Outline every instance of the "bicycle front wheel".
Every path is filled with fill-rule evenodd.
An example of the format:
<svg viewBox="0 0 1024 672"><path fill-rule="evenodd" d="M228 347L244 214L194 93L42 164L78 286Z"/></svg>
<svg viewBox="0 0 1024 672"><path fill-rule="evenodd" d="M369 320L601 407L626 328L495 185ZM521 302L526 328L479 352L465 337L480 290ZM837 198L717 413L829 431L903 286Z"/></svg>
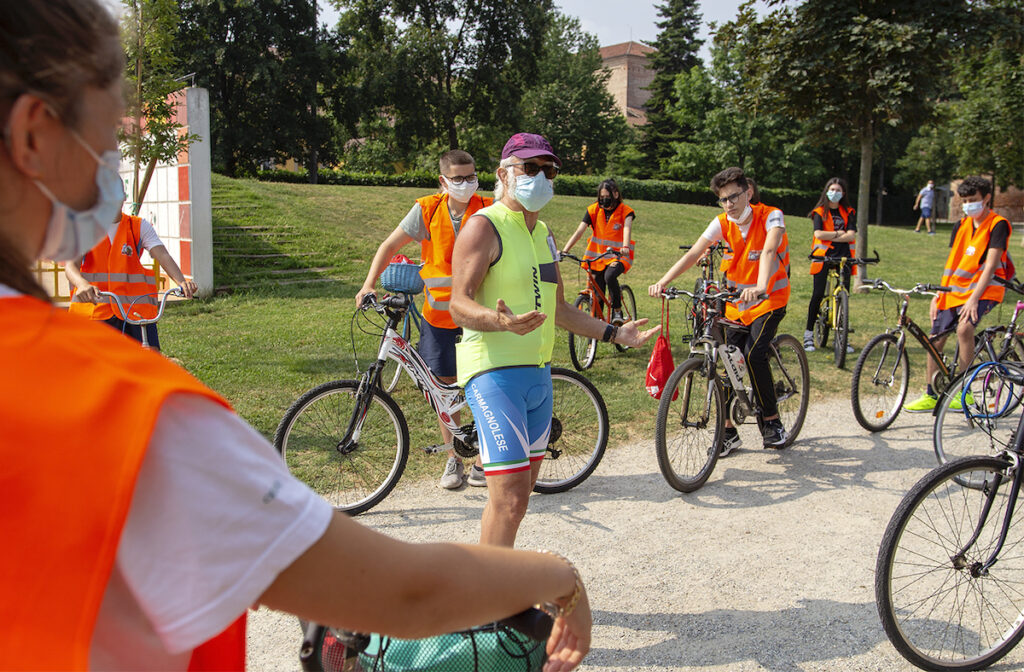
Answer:
<svg viewBox="0 0 1024 672"><path fill-rule="evenodd" d="M725 425L725 407L723 391L716 378L709 374L705 359L697 357L689 359L675 369L666 384L660 400L656 424L655 445L659 467L664 477L671 487L682 492L692 492L698 489L707 481L717 461Z"/></svg>
<svg viewBox="0 0 1024 672"><path fill-rule="evenodd" d="M626 284L621 285L622 299L622 308L627 321L638 319L635 298L632 289ZM615 346L620 353L630 349L626 346L616 343Z"/></svg>
<svg viewBox="0 0 1024 672"><path fill-rule="evenodd" d="M837 296L836 307L836 327L833 340L834 358L836 368L844 368L847 351L849 322L849 296L845 291L841 291Z"/></svg>
<svg viewBox="0 0 1024 672"><path fill-rule="evenodd" d="M569 354L573 365L579 372L588 369L593 363L595 358L597 345L596 339L578 335L568 331ZM592 305L590 296L586 294L580 294L573 305L584 313L591 314Z"/></svg>
<svg viewBox="0 0 1024 672"><path fill-rule="evenodd" d="M582 375L568 369L551 368L553 409L552 427L547 448L534 489L535 492L548 494L566 491L581 483L596 469L606 450L609 434L609 420L604 400L595 386Z"/></svg>
<svg viewBox="0 0 1024 672"><path fill-rule="evenodd" d="M968 671L987 667L1007 654L1024 636L1024 567L1024 524L1019 499L997 562L987 570L982 569L998 543L1013 481L1010 463L1004 458L979 456L958 460L935 469L909 490L888 524L877 558L875 588L877 608L884 628L894 647L910 662L923 669ZM966 480L984 483L981 489L963 488L958 482ZM983 510L990 504L991 508L983 521Z"/></svg>
<svg viewBox="0 0 1024 672"><path fill-rule="evenodd" d="M876 336L863 349L854 368L851 386L851 401L855 418L863 428L871 432L878 432L890 426L900 412L906 397L909 383L909 363L906 351L898 347L898 340L895 335L886 333Z"/></svg>
<svg viewBox="0 0 1024 672"><path fill-rule="evenodd" d="M783 334L776 337L772 343L772 351L769 361L778 409L779 417L789 437L780 448L787 448L795 441L804 423L808 407L810 386L809 371L806 355L801 343L794 336Z"/></svg>
<svg viewBox="0 0 1024 672"><path fill-rule="evenodd" d="M370 509L384 499L395 486L403 473L409 454L409 434L405 417L393 399L381 390L374 390L359 429L358 440L347 446L341 444L353 420L359 400L359 380L339 380L326 383L306 392L288 409L275 434L274 445L283 457L290 472L339 510L354 515Z"/></svg>

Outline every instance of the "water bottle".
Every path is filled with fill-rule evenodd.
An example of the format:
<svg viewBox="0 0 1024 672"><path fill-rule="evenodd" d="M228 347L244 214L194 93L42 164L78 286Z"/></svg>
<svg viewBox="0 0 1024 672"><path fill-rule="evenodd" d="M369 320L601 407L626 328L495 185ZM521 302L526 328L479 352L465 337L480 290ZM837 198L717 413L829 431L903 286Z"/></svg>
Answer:
<svg viewBox="0 0 1024 672"><path fill-rule="evenodd" d="M727 345L724 350L726 364L730 369L731 373L736 377L742 387L744 377L746 370L745 359L743 355L742 350L734 345Z"/></svg>

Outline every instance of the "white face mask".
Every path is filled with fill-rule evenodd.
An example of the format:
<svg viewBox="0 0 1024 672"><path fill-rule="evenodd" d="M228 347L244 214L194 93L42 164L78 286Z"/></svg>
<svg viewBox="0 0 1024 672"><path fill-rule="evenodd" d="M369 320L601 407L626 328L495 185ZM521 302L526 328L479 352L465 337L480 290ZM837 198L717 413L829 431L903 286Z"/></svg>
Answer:
<svg viewBox="0 0 1024 672"><path fill-rule="evenodd" d="M828 199L833 203L838 203L842 199L843 195L842 191L829 190L826 194Z"/></svg>
<svg viewBox="0 0 1024 672"><path fill-rule="evenodd" d="M746 220L750 217L752 213L752 207L748 204L742 212L739 217L735 219L727 214L727 219L732 222L738 224Z"/></svg>
<svg viewBox="0 0 1024 672"><path fill-rule="evenodd" d="M468 179L463 181L462 184L456 185L452 183L447 177L441 177L446 192L456 201L464 203L469 201L478 188L479 182L477 178L472 178L472 182Z"/></svg>
<svg viewBox="0 0 1024 672"><path fill-rule="evenodd" d="M119 174L120 154L117 150L106 150L101 157L80 138L78 134L72 131L73 136L98 163L95 179L98 190L98 200L88 211L77 211L62 203L41 181L33 180L37 187L52 202L52 212L48 223L46 238L37 258L55 261L67 261L76 259L87 253L111 230L117 227L120 219L117 215L121 208L125 198L124 186Z"/></svg>
<svg viewBox="0 0 1024 672"><path fill-rule="evenodd" d="M979 202L962 203L962 209L965 216L974 218L984 210L985 205L983 201L977 201Z"/></svg>
<svg viewBox="0 0 1024 672"><path fill-rule="evenodd" d="M520 175L516 177L514 195L516 199L527 211L536 212L543 208L551 199L554 195L553 184L541 171L534 176Z"/></svg>

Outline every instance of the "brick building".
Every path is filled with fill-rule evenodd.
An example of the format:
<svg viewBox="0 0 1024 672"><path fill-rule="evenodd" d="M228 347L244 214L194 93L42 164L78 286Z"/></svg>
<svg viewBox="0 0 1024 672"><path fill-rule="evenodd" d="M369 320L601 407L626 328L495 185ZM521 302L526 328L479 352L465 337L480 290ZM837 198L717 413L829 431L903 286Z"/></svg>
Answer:
<svg viewBox="0 0 1024 672"><path fill-rule="evenodd" d="M648 55L656 50L641 43L631 41L600 48L600 53L604 68L611 71L607 87L620 111L631 125L638 126L648 123L644 107L651 94L646 88L652 82L655 73L649 66Z"/></svg>

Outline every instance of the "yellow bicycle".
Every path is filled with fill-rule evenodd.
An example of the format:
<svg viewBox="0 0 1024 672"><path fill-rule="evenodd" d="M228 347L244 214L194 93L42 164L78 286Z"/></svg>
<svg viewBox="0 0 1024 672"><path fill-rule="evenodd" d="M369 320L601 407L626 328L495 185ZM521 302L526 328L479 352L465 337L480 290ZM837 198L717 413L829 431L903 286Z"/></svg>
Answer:
<svg viewBox="0 0 1024 672"><path fill-rule="evenodd" d="M844 368L847 351L849 328L849 294L842 280L843 272L850 266L860 265L879 262L878 255L875 251L875 258L824 257L808 256L810 260L822 263L828 274L826 294L820 305L818 315L813 326L813 340L815 348L824 349L827 345L830 330L833 334L834 361L837 368Z"/></svg>

